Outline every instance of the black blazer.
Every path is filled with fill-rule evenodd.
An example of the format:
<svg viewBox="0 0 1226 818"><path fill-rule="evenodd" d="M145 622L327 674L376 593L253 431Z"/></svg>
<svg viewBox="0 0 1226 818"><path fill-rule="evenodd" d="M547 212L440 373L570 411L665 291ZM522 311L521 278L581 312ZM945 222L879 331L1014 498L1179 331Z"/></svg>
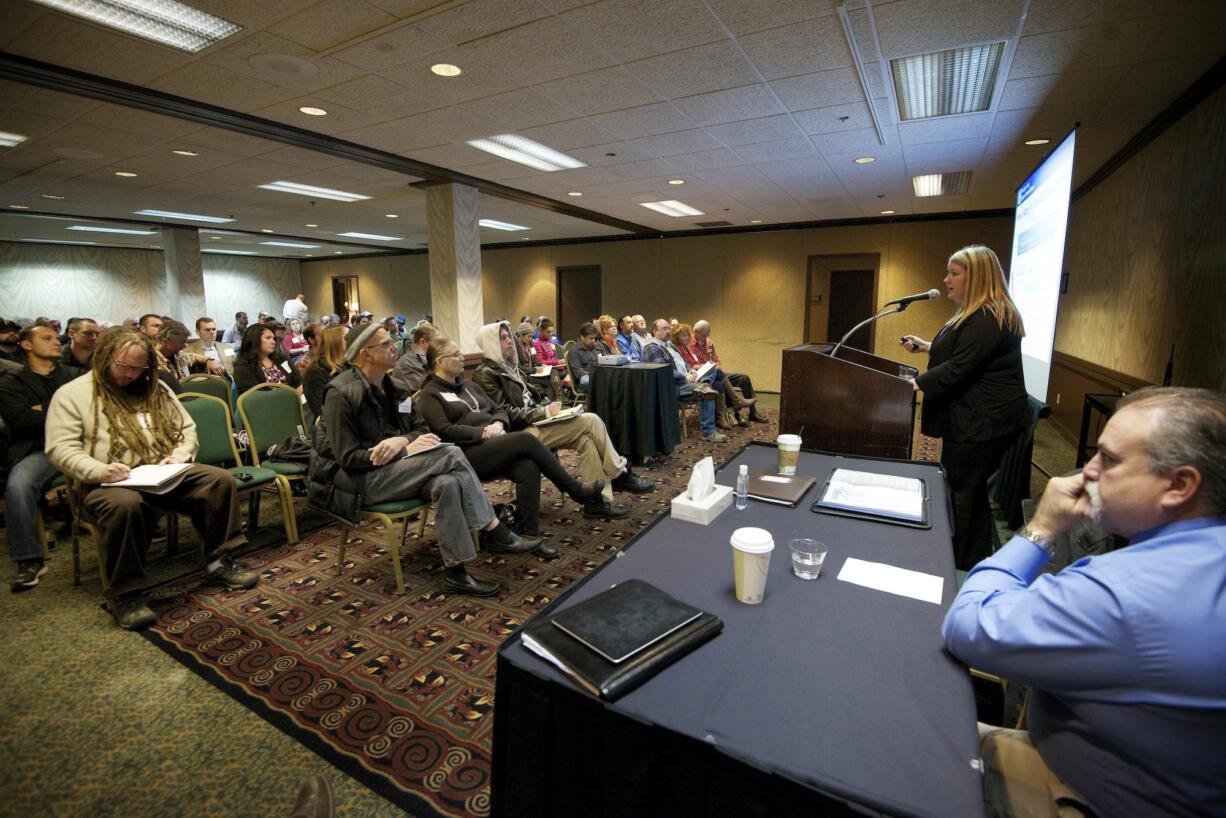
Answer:
<svg viewBox="0 0 1226 818"><path fill-rule="evenodd" d="M453 443L463 448L481 444L484 440L482 428L498 420L507 431L511 431L512 424L506 412L496 406L483 389L474 383L462 378L458 384L451 384L432 374L421 387L414 408L414 415L424 421L429 430L445 442ZM450 394L451 400L442 396Z"/></svg>
<svg viewBox="0 0 1226 818"><path fill-rule="evenodd" d="M42 451L45 447L45 427L48 406L54 393L60 387L83 374L82 369L60 363L54 368L49 376L39 376L28 368L0 377L0 413L8 432L7 451L0 451L0 459L14 465L33 451Z"/></svg>
<svg viewBox="0 0 1226 818"><path fill-rule="evenodd" d="M237 356L233 365L233 375L237 390L241 394L257 385L266 382L262 369L259 365L258 358L253 357ZM285 362L289 370L286 376L288 385L297 388L301 383L301 378L292 365L288 365L288 359L282 354L274 353L272 357L273 363L284 371L286 367L281 364Z"/></svg>
<svg viewBox="0 0 1226 818"><path fill-rule="evenodd" d="M987 441L1020 431L1029 421L1030 411L1024 382L1020 348L1021 338L998 325L995 318L983 307L957 327L944 327L931 343L928 370L915 379L924 393L921 428L924 434L960 442Z"/></svg>

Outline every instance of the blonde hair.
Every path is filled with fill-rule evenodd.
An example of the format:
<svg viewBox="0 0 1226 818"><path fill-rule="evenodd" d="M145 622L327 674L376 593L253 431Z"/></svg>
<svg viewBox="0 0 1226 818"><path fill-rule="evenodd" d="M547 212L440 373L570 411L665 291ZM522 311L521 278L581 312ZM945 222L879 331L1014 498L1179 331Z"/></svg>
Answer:
<svg viewBox="0 0 1226 818"><path fill-rule="evenodd" d="M972 245L961 248L950 256L949 263L957 264L966 270L965 298L959 308L945 325L951 327L959 326L968 318L984 307L996 319L998 326L1020 337L1025 335L1022 318L1008 293L1003 271L998 258L994 251L983 245Z"/></svg>
<svg viewBox="0 0 1226 818"><path fill-rule="evenodd" d="M617 321L610 315L604 314L597 318L596 323L599 329L601 335L612 333L614 335L617 331Z"/></svg>
<svg viewBox="0 0 1226 818"><path fill-rule="evenodd" d="M345 356L346 349L345 340L347 328L343 326L332 326L323 331L319 345L319 360L333 375L350 366Z"/></svg>

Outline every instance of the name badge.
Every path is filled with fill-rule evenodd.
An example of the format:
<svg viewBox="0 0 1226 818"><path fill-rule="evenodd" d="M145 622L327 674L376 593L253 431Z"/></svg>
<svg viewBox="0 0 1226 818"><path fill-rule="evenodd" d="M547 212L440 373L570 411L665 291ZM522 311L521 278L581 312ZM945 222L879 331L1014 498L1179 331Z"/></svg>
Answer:
<svg viewBox="0 0 1226 818"><path fill-rule="evenodd" d="M401 414L412 414L412 398L410 396L400 403L398 409Z"/></svg>
<svg viewBox="0 0 1226 818"><path fill-rule="evenodd" d="M454 403L464 403L463 399L456 395L452 393L446 392L440 392L442 398L446 401Z"/></svg>
<svg viewBox="0 0 1226 818"><path fill-rule="evenodd" d="M291 369L290 364L286 361L281 361L280 366L287 374L291 373Z"/></svg>
<svg viewBox="0 0 1226 818"><path fill-rule="evenodd" d="M231 347L224 349L224 354L228 357L233 357L235 354L235 350Z"/></svg>

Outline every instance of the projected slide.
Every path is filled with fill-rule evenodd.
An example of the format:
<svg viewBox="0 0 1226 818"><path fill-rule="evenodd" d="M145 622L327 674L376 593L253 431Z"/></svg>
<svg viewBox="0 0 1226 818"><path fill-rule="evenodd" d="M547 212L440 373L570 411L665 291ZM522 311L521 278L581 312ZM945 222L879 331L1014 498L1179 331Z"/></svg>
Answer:
<svg viewBox="0 0 1226 818"><path fill-rule="evenodd" d="M1046 402L1055 330L1072 180L1075 131L1064 139L1018 189L1010 275L1010 293L1022 315L1026 333L1022 341L1023 366L1027 391L1035 399Z"/></svg>

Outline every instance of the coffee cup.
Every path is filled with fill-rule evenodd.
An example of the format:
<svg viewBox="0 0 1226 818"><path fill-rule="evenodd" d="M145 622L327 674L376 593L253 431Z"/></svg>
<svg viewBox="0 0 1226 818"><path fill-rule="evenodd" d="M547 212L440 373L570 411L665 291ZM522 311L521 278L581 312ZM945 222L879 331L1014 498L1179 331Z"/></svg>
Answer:
<svg viewBox="0 0 1226 818"><path fill-rule="evenodd" d="M763 599L771 555L774 545L773 537L769 531L754 527L744 527L735 530L730 540L733 552L735 591L738 601L748 604L759 604Z"/></svg>
<svg viewBox="0 0 1226 818"><path fill-rule="evenodd" d="M797 466L801 444L801 436L792 434L782 434L777 437L778 457L778 472L783 475L794 475L797 471Z"/></svg>

